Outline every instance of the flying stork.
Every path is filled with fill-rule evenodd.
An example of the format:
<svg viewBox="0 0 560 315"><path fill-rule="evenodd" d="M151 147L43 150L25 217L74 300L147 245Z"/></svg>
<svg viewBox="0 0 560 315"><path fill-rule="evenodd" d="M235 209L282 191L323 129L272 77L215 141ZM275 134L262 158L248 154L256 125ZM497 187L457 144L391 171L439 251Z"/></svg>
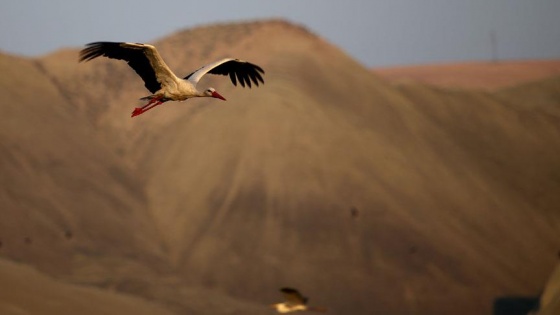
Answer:
<svg viewBox="0 0 560 315"><path fill-rule="evenodd" d="M298 290L291 288L283 288L279 290L284 294L285 302L269 305L273 308L279 313L287 313L299 311L309 311L326 312L326 309L321 307L308 306L307 304L308 298L303 296Z"/></svg>
<svg viewBox="0 0 560 315"><path fill-rule="evenodd" d="M229 75L232 82L236 87L238 80L242 87L246 85L251 89L251 82L258 86L260 82L265 84L261 74L265 73L261 67L243 60L228 58L221 59L206 65L188 75L182 79L177 77L168 67L154 46L148 44L121 42L94 42L86 45L79 55L79 62L88 61L101 56L126 61L131 68L144 80L145 87L153 94L140 99L149 101L145 106L135 108L131 116L132 118L168 101L183 101L195 97L211 97L226 100L214 88L210 87L200 92L196 87L199 80L207 73L219 75Z"/></svg>

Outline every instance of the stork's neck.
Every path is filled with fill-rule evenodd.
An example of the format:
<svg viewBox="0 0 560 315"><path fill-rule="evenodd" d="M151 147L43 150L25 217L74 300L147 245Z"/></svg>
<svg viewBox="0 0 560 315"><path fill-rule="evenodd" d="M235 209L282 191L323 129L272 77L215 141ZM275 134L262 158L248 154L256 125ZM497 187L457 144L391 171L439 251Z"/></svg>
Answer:
<svg viewBox="0 0 560 315"><path fill-rule="evenodd" d="M187 98L196 97L201 97L205 96L204 93L204 89L203 91L199 91L190 81L182 79L180 79L178 85L178 93L184 95L189 97Z"/></svg>

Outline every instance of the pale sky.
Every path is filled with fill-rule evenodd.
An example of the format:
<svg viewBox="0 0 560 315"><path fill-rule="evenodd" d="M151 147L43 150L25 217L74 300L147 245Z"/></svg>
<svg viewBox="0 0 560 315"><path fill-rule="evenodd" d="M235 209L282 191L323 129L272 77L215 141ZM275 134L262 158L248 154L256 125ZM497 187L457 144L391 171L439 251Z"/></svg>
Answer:
<svg viewBox="0 0 560 315"><path fill-rule="evenodd" d="M152 42L175 31L199 25L221 22L275 18L283 18L302 25L338 46L366 66L384 66L492 59L492 32L495 38L497 57L502 60L513 59L560 59L560 0L350 0L342 1L320 0L201 0L197 1L179 0L142 0L132 1L110 0L85 1L57 0L0 0L0 51L37 57L63 47L79 47L89 42L102 40L117 41Z"/></svg>

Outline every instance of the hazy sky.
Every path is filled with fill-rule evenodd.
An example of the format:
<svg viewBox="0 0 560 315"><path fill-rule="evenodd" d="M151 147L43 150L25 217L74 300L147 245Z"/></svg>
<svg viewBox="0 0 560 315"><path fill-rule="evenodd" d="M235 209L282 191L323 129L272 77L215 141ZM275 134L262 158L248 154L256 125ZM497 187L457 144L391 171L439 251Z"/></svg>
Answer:
<svg viewBox="0 0 560 315"><path fill-rule="evenodd" d="M181 29L209 23L278 17L303 25L341 48L367 66L380 66L470 60L488 60L492 58L492 32L494 35L499 59L560 58L560 0L351 0L341 1L319 0L263 0L259 1L235 0L152 0L123 1L117 0L78 1L64 0L0 0L0 51L34 56L47 53L62 47L81 46L87 42L103 40L149 42Z"/></svg>

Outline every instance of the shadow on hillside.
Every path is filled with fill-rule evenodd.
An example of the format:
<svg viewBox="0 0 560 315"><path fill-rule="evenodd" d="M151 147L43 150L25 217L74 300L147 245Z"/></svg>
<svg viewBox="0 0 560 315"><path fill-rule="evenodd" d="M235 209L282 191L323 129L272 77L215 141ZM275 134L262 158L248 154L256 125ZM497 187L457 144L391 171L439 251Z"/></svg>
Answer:
<svg viewBox="0 0 560 315"><path fill-rule="evenodd" d="M493 315L525 315L530 314L531 311L537 311L539 308L539 297L532 297L510 296L505 296L503 297L499 297L494 300L493 311Z"/></svg>

